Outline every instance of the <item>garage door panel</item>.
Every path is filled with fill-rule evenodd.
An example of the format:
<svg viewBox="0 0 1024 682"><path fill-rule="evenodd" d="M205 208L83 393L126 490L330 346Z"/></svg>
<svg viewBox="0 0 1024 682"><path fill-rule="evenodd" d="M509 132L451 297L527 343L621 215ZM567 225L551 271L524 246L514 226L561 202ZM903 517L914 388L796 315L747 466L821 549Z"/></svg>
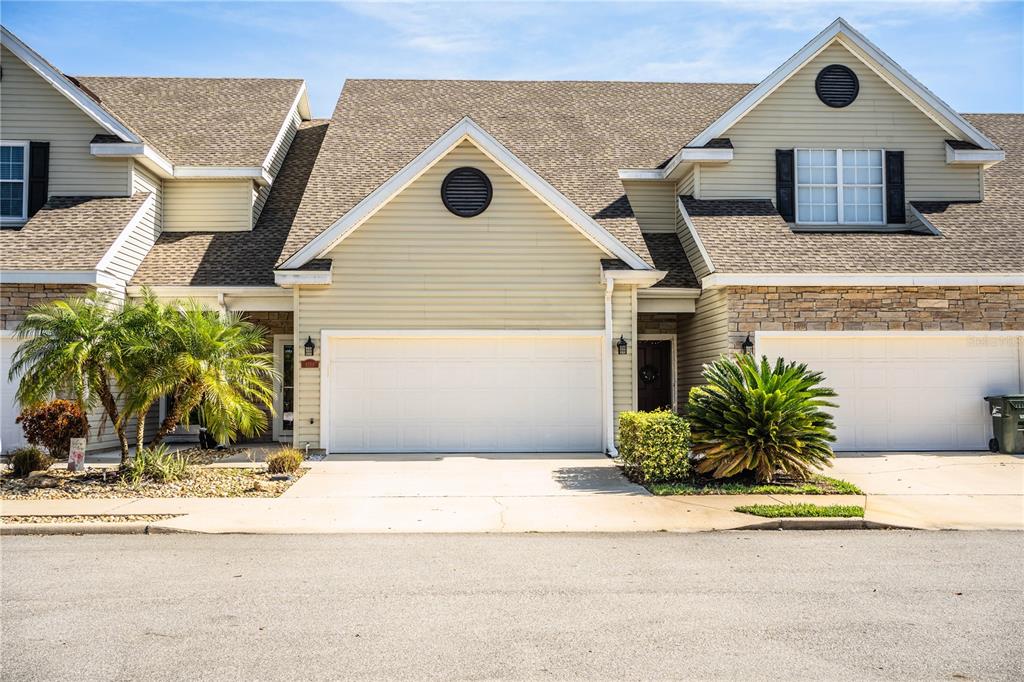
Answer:
<svg viewBox="0 0 1024 682"><path fill-rule="evenodd" d="M335 360L328 380L330 449L335 452L470 451L593 451L601 449L601 346L599 337L495 337L471 338L417 338L331 339L328 347Z"/></svg>
<svg viewBox="0 0 1024 682"><path fill-rule="evenodd" d="M834 417L838 450L984 450L991 433L990 419L983 399L985 395L1020 391L1020 337L1005 335L925 335L849 336L796 333L792 336L770 336L758 339L759 353L807 363L811 369L823 371L825 383L839 393Z"/></svg>

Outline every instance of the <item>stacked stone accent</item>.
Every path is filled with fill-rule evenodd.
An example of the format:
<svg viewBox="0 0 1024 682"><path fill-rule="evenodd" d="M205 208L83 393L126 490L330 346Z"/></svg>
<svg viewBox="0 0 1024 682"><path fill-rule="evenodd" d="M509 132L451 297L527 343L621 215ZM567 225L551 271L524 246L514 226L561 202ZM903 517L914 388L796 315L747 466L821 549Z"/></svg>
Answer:
<svg viewBox="0 0 1024 682"><path fill-rule="evenodd" d="M917 330L964 331L1024 330L1024 287L1000 286L966 286L926 287L911 286L907 287L731 287L727 288L729 341L732 348L738 349L748 333L759 331L850 331Z"/></svg>
<svg viewBox="0 0 1024 682"><path fill-rule="evenodd" d="M24 320L26 312L33 306L74 296L81 296L92 288L86 285L48 284L3 284L0 288L0 328L12 330L17 328L18 324Z"/></svg>

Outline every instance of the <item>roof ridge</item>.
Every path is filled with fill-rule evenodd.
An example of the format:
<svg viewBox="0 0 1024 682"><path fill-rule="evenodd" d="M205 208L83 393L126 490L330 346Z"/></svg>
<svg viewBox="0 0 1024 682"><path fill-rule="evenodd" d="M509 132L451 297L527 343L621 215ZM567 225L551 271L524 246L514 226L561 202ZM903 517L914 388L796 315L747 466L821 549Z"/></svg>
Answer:
<svg viewBox="0 0 1024 682"><path fill-rule="evenodd" d="M757 83L736 82L728 81L653 81L618 79L480 79L446 78L345 78L346 82L436 83L489 83L512 84L617 84L640 85L703 85L749 87L755 87Z"/></svg>

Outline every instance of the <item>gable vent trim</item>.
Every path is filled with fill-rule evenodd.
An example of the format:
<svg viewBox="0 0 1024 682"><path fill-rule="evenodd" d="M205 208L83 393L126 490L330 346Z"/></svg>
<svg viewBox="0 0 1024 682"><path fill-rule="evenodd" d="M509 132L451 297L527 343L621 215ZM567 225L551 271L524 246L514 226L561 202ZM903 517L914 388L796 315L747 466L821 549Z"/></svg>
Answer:
<svg viewBox="0 0 1024 682"><path fill-rule="evenodd" d="M839 64L832 64L823 68L818 74L815 80L815 90L818 97L823 103L832 108L843 108L853 103L859 93L859 81L856 75L849 67Z"/></svg>
<svg viewBox="0 0 1024 682"><path fill-rule="evenodd" d="M441 184L441 198L446 208L452 213L460 217L475 217L487 209L492 199L493 191L491 181L483 171L473 167L461 167L450 171Z"/></svg>

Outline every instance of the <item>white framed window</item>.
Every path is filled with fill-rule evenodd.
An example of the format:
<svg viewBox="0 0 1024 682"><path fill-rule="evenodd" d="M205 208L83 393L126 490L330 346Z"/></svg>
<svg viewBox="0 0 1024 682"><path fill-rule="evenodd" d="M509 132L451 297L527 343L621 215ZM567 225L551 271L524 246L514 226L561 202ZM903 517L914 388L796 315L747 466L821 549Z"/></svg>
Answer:
<svg viewBox="0 0 1024 682"><path fill-rule="evenodd" d="M22 141L0 141L0 222L23 222L27 217L28 195L28 181L29 143Z"/></svg>
<svg viewBox="0 0 1024 682"><path fill-rule="evenodd" d="M842 225L884 225L886 220L884 202L885 189L884 182L884 150L838 149L795 149L796 178L796 223L801 224Z"/></svg>

